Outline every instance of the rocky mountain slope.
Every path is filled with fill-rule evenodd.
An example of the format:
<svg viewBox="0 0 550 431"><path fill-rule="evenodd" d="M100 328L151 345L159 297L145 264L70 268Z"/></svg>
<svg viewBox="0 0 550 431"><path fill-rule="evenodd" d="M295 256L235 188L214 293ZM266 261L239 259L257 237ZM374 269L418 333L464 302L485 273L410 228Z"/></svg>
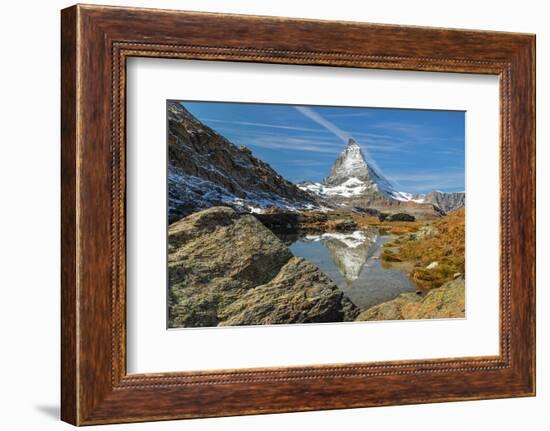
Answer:
<svg viewBox="0 0 550 431"><path fill-rule="evenodd" d="M295 257L281 241L252 215L239 214L229 207L215 207L189 215L170 225L168 232L169 327L200 327L211 326L277 324L320 322L333 322L354 320L359 311L344 295L333 282L314 265L301 258Z"/></svg>
<svg viewBox="0 0 550 431"><path fill-rule="evenodd" d="M301 190L278 174L266 163L254 157L249 149L243 147L239 148L210 128L202 123L179 103L171 101L167 105L168 123L168 179L169 201L169 221L172 222L199 210L218 205L226 205L241 211L253 212L265 208L273 207L288 210L295 210L319 208L319 204L314 196Z"/></svg>
<svg viewBox="0 0 550 431"><path fill-rule="evenodd" d="M416 195L415 199L423 201L432 203L447 213L456 210L465 206L465 192L450 192L434 191L428 194L420 195Z"/></svg>
<svg viewBox="0 0 550 431"><path fill-rule="evenodd" d="M420 194L415 195L399 191L380 173L370 164L366 160L360 147L353 139L349 139L348 144L333 164L329 174L322 182L306 182L298 184L299 188L321 197L327 201L341 207L374 208L389 211L405 211L422 215L430 215L438 216L442 214L464 206L464 193L448 193L437 191L424 195Z"/></svg>

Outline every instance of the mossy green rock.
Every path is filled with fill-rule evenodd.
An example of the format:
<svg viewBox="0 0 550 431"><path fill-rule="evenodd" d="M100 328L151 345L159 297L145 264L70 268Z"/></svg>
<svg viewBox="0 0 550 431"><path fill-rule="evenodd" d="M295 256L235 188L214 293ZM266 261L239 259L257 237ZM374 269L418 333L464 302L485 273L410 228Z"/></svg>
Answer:
<svg viewBox="0 0 550 431"><path fill-rule="evenodd" d="M169 286L169 327L198 327L224 325L250 325L284 323L342 321L345 315L354 318L357 314L357 309L343 297L342 293L316 266L294 257L287 247L270 230L266 228L253 216L238 214L232 209L225 207L215 207L187 216L169 226L168 270Z"/></svg>
<svg viewBox="0 0 550 431"><path fill-rule="evenodd" d="M464 278L449 281L439 288L432 289L424 297L411 293L405 293L392 300L373 307L359 314L356 320L360 321L379 320L407 320L441 318L463 318L465 315L465 289Z"/></svg>

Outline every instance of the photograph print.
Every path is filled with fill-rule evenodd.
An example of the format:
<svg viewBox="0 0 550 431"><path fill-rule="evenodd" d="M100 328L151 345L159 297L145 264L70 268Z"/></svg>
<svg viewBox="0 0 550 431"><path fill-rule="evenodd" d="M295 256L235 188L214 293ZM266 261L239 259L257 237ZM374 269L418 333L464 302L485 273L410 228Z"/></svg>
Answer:
<svg viewBox="0 0 550 431"><path fill-rule="evenodd" d="M167 101L167 160L168 208L167 220L168 328L181 328L465 318L465 111L454 111L190 101Z"/></svg>

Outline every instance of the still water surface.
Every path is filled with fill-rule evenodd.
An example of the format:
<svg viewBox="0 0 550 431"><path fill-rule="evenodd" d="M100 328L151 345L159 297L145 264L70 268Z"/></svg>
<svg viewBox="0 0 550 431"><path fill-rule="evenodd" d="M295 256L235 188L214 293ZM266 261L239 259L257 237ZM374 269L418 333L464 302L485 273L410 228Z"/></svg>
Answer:
<svg viewBox="0 0 550 431"><path fill-rule="evenodd" d="M389 238L370 232L356 231L349 233L329 233L299 237L287 237L286 241L294 255L302 257L317 265L344 293L355 305L364 310L383 302L389 301L404 292L414 292L415 288L408 276L404 272L393 269L384 269L381 264L379 258L381 247Z"/></svg>

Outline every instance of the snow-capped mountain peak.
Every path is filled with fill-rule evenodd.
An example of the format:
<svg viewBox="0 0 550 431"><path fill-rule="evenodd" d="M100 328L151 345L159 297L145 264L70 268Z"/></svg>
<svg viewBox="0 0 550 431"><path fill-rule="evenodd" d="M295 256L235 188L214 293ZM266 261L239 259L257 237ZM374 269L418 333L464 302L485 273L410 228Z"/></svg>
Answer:
<svg viewBox="0 0 550 431"><path fill-rule="evenodd" d="M324 183L329 184L338 185L352 178L356 178L360 179L365 177L369 177L369 168L361 148L354 140L350 138L346 147L340 154L333 164L330 172Z"/></svg>
<svg viewBox="0 0 550 431"><path fill-rule="evenodd" d="M451 193L435 191L427 194L415 194L398 191L391 182L380 173L365 157L360 145L350 138L347 145L334 162L328 176L321 182L305 182L298 184L298 188L320 197L340 207L380 207L384 208L390 205L405 203L409 205L421 204L427 207L431 204L443 212L448 212L464 206L465 193Z"/></svg>
<svg viewBox="0 0 550 431"><path fill-rule="evenodd" d="M343 198L360 197L368 196L373 200L382 198L385 199L405 201L412 200L412 195L397 191L392 184L369 163L368 163L360 146L356 141L350 138L345 148L334 162L331 168L329 175L320 183L305 183L298 186L304 190L323 196L339 196Z"/></svg>

